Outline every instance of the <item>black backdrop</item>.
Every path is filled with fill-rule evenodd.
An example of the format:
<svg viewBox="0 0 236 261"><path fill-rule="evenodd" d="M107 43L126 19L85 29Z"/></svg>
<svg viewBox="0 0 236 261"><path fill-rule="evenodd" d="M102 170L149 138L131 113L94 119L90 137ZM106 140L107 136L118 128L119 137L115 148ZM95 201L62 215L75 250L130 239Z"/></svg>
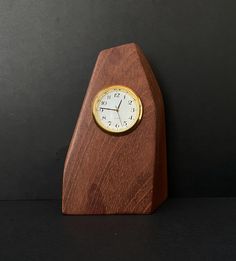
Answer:
<svg viewBox="0 0 236 261"><path fill-rule="evenodd" d="M167 120L169 186L170 196L236 196L236 166L235 157L236 105L235 101L236 93L235 69L236 39L235 29L236 23L236 2L232 0L179 0L140 1L130 0L58 0L54 1L18 0L0 0L0 178L0 199L55 199L61 197L61 186L63 166L65 155L98 52L103 49L129 42L136 42L141 46L150 62L160 84L165 100Z"/></svg>

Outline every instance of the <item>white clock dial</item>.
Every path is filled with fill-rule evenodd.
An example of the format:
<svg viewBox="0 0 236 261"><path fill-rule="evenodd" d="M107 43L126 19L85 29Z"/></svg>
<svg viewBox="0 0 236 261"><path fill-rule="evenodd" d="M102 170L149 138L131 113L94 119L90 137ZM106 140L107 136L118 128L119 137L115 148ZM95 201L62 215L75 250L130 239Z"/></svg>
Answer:
<svg viewBox="0 0 236 261"><path fill-rule="evenodd" d="M111 86L99 92L95 98L93 105L93 113L95 120L100 127L110 132L118 133L127 131L132 128L140 121L142 114L142 106L141 102L139 98L130 88L122 86Z"/></svg>

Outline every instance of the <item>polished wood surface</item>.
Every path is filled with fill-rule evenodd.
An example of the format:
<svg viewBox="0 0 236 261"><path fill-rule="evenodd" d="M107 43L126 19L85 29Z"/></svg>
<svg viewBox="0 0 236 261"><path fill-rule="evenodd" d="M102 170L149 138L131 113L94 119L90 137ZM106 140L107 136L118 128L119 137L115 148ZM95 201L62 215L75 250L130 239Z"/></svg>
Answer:
<svg viewBox="0 0 236 261"><path fill-rule="evenodd" d="M63 181L62 210L63 214L145 214L153 212L167 197L167 175L166 152L165 121L163 99L157 82L147 61L140 48L136 44L132 43L104 50L99 54L79 116L65 161ZM91 102L99 90L110 85L123 85L132 88L141 98L144 110L141 122L134 130L126 134L118 135L113 135L105 132L96 125L92 116Z"/></svg>

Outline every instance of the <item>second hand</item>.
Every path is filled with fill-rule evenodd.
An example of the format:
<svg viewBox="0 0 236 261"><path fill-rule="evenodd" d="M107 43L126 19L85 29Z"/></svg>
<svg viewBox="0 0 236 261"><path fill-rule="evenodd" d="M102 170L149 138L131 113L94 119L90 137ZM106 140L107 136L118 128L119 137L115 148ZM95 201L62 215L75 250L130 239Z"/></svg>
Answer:
<svg viewBox="0 0 236 261"><path fill-rule="evenodd" d="M119 112L119 109L122 102L122 99L121 99L117 107L117 110L116 110L120 121L122 128L123 126Z"/></svg>

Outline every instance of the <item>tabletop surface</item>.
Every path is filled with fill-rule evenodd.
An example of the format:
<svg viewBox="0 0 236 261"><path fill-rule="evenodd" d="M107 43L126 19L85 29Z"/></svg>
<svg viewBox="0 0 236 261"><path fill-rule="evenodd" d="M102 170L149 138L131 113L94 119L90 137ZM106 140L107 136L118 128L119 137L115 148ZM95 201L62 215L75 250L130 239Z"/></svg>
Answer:
<svg viewBox="0 0 236 261"><path fill-rule="evenodd" d="M80 216L65 216L61 214L60 201L0 201L0 260L45 260L130 260L215 260L236 260L236 206L236 198L170 198L152 215Z"/></svg>

